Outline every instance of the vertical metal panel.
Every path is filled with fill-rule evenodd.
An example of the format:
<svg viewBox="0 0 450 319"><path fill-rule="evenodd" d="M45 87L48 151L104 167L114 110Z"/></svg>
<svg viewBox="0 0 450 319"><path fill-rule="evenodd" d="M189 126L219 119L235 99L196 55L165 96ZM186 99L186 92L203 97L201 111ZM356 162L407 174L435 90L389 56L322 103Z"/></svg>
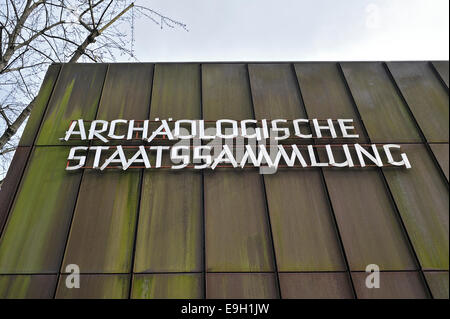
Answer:
<svg viewBox="0 0 450 319"><path fill-rule="evenodd" d="M139 197L140 177L140 170L131 169L125 172L116 170L103 172L92 170L85 172L82 180L65 254L62 270L63 272L67 264L78 264L82 273L125 273L131 271L132 254Z"/></svg>
<svg viewBox="0 0 450 319"><path fill-rule="evenodd" d="M203 103L203 118L206 120L231 119L246 119L253 118L250 91L246 66L243 64L204 64L202 67L202 81Z"/></svg>
<svg viewBox="0 0 450 319"><path fill-rule="evenodd" d="M361 299L424 299L429 297L425 284L418 272L380 272L380 288L367 288L365 282L368 274L364 272L354 273L352 275L357 297Z"/></svg>
<svg viewBox="0 0 450 319"><path fill-rule="evenodd" d="M136 299L201 299L203 295L203 282L201 274L151 274L147 275L134 275L131 298Z"/></svg>
<svg viewBox="0 0 450 319"><path fill-rule="evenodd" d="M103 120L126 119L143 120L148 117L150 105L150 96L152 88L152 80L153 64L140 64L122 63L120 64L111 64L109 66L103 90L102 98L98 109L97 118Z"/></svg>
<svg viewBox="0 0 450 319"><path fill-rule="evenodd" d="M449 142L449 100L448 93L437 78L427 62L396 62L387 64L408 105L426 138L428 142Z"/></svg>
<svg viewBox="0 0 450 319"><path fill-rule="evenodd" d="M217 170L205 172L204 181L204 194L206 245L206 266L208 271L273 271L273 264L270 238L266 215L264 194L261 179L257 171L221 171ZM227 64L217 65L210 64L202 66L203 78L203 115L205 119L214 120L225 118L238 119L253 118L250 92L246 67L241 64Z"/></svg>
<svg viewBox="0 0 450 319"><path fill-rule="evenodd" d="M166 119L170 117L174 119L200 119L201 115L201 97L200 66L197 64L180 64L155 64L154 82L150 114L150 119L157 117L162 119Z"/></svg>
<svg viewBox="0 0 450 319"><path fill-rule="evenodd" d="M431 63L433 64L433 65L439 74L439 75L446 85L448 89L449 85L449 61L435 61Z"/></svg>
<svg viewBox="0 0 450 319"><path fill-rule="evenodd" d="M406 107L401 99L382 64L378 62L369 63L365 62L359 63L342 63L342 68L349 86L358 108L365 126L372 141L377 143L390 142L421 142L420 136L414 123Z"/></svg>
<svg viewBox="0 0 450 319"><path fill-rule="evenodd" d="M345 264L333 223L326 195L318 170L288 171L284 170L272 175L264 175L276 255L279 271L320 271L345 270Z"/></svg>
<svg viewBox="0 0 450 319"><path fill-rule="evenodd" d="M449 299L449 273L447 272L424 272L425 277L434 299Z"/></svg>
<svg viewBox="0 0 450 319"><path fill-rule="evenodd" d="M66 64L62 67L61 72L50 100L36 142L37 145L60 145L64 144L58 139L64 137L65 133L69 126L71 121L76 119L93 120L95 117L107 68L107 64L82 64L75 63L71 64ZM79 141L65 142L65 144L83 144L80 140Z"/></svg>
<svg viewBox="0 0 450 319"><path fill-rule="evenodd" d="M218 273L214 274L210 273L207 276L206 286L208 299L272 299L279 298L277 289L276 288L276 280L274 274L266 273Z"/></svg>
<svg viewBox="0 0 450 319"><path fill-rule="evenodd" d="M346 141L356 140L359 142L363 142L367 141L361 124L355 111L352 100L348 93L343 80L336 63L299 63L294 65L296 73L301 90L303 99L307 113L310 118L326 119L330 118L335 119L353 119L355 129L351 134L359 134L359 138L355 139L349 139ZM316 141L321 142L321 140Z"/></svg>
<svg viewBox="0 0 450 319"><path fill-rule="evenodd" d="M0 275L0 299L48 299L53 298L57 279L57 275Z"/></svg>
<svg viewBox="0 0 450 319"><path fill-rule="evenodd" d="M430 144L430 147L439 164L445 175L447 179L448 182L449 178L449 144Z"/></svg>
<svg viewBox="0 0 450 319"><path fill-rule="evenodd" d="M378 172L374 169L367 168L362 170L355 169L343 170L323 169L328 189L347 256L350 270L364 270L368 264L376 263L383 270L403 270L416 268L412 253L408 247L407 240L402 232L400 224L395 217L395 209Z"/></svg>
<svg viewBox="0 0 450 319"><path fill-rule="evenodd" d="M347 273L279 273L282 298L285 299L353 299L353 294L352 287Z"/></svg>
<svg viewBox="0 0 450 319"><path fill-rule="evenodd" d="M14 203L11 210L11 214L0 241L0 273L44 273L57 272L60 266L66 238L76 199L81 176L80 172L67 172L65 168L67 155L69 151L69 147L36 147L30 157L30 163L26 169Z"/></svg>
<svg viewBox="0 0 450 319"><path fill-rule="evenodd" d="M131 271L132 254L139 197L140 177L141 171L131 169L126 172L114 171L99 172L93 171L86 172L83 178L68 242L62 272L64 265L74 263L79 265L82 272L122 273ZM153 64L114 64L109 67L96 119L111 120L119 118L124 119L147 119L149 112L150 97L152 86L152 76Z"/></svg>
<svg viewBox="0 0 450 319"><path fill-rule="evenodd" d="M208 271L273 271L273 264L269 231L267 224L262 181L257 172L237 171L225 171L205 172L205 190L206 234L206 266Z"/></svg>
<svg viewBox="0 0 450 319"><path fill-rule="evenodd" d="M345 267L335 230L332 221L330 210L318 169L307 171L280 171L273 175L265 175L264 179L277 261L279 271L343 270ZM305 114L301 99L295 74L290 64L254 64L249 66L249 70L255 114L257 119L275 119L279 118L286 119L304 118Z"/></svg>
<svg viewBox="0 0 450 319"><path fill-rule="evenodd" d="M53 64L49 66L49 67L45 76L39 92L33 104L33 108L22 135L18 146L32 146L39 129L44 114L59 73L62 65L57 64Z"/></svg>
<svg viewBox="0 0 450 319"><path fill-rule="evenodd" d="M202 270L202 180L201 172L161 170L144 171L135 259L135 272L169 271L185 272ZM151 105L150 118L200 119L201 113L200 66L193 64L159 64L155 66L154 85Z"/></svg>
<svg viewBox="0 0 450 319"><path fill-rule="evenodd" d="M256 119L279 119L288 119L305 118L303 107L294 73L290 64L251 64L248 66L251 85L255 114Z"/></svg>
<svg viewBox="0 0 450 319"><path fill-rule="evenodd" d="M178 272L201 271L203 267L202 258L202 193L201 174L192 171L178 172L167 170L145 172L142 188L141 203L135 257L134 272Z"/></svg>
<svg viewBox="0 0 450 319"><path fill-rule="evenodd" d="M17 188L21 179L29 154L31 150L31 147L18 147L16 150L6 176L4 180L1 185L0 192L0 236L7 219L10 208L15 196Z"/></svg>
<svg viewBox="0 0 450 319"><path fill-rule="evenodd" d="M423 269L435 269L448 270L449 264L449 220L448 209L449 205L448 190L448 185L428 153L424 145L402 145L402 151L406 153L412 166L410 170L394 168L383 168L386 178L415 250Z"/></svg>
<svg viewBox="0 0 450 319"><path fill-rule="evenodd" d="M68 275L61 275L55 297L58 299L124 299L128 298L130 277L129 275L109 275L101 274L89 275L80 275L80 288L67 288L65 282Z"/></svg>

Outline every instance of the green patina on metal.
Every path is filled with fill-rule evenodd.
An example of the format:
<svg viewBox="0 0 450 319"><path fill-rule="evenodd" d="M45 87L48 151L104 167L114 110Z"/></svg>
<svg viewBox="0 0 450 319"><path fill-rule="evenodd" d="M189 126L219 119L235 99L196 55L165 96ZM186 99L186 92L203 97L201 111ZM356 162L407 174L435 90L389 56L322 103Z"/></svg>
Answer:
<svg viewBox="0 0 450 319"><path fill-rule="evenodd" d="M63 272L66 264L78 264L82 272L93 273L125 273L131 270L132 255L137 211L139 197L140 177L140 170L131 170L126 172L104 172L90 171L85 173L83 177L68 241L62 270Z"/></svg>
<svg viewBox="0 0 450 319"><path fill-rule="evenodd" d="M148 275L134 275L133 280L133 284L131 298L138 299L197 299L202 298L203 294L202 289L203 291L202 274L150 274Z"/></svg>
<svg viewBox="0 0 450 319"><path fill-rule="evenodd" d="M61 66L59 65L51 65L48 70L45 77L42 85L38 95L35 100L33 104L33 110L27 122L27 124L20 141L19 146L31 146L39 129L40 124L48 103L51 94L59 73Z"/></svg>
<svg viewBox="0 0 450 319"><path fill-rule="evenodd" d="M103 274L87 275L80 275L80 288L72 289L66 287L65 282L67 276L63 274L60 278L56 294L56 299L72 299L76 298L91 299L128 299L130 279L130 275L107 275Z"/></svg>
<svg viewBox="0 0 450 319"><path fill-rule="evenodd" d="M185 272L202 270L202 206L201 173L189 172L175 172L167 170L163 171L153 171L144 173L135 258L135 272L155 272L170 271Z"/></svg>
<svg viewBox="0 0 450 319"><path fill-rule="evenodd" d="M55 289L56 279L56 275L0 275L0 298L5 299L20 299L31 298L35 299L42 298L52 298Z"/></svg>
<svg viewBox="0 0 450 319"><path fill-rule="evenodd" d="M64 137L65 133L69 126L71 121L81 118L85 120L93 120L97 111L106 72L106 65L70 64L66 64L62 68L59 78L49 103L36 143L38 145L52 145L77 144L85 144L86 142L77 141L61 142L59 139Z"/></svg>
<svg viewBox="0 0 450 319"><path fill-rule="evenodd" d="M67 155L69 151L68 147L35 147L18 191L18 195L14 203L4 232L0 240L0 273L46 273L58 271L77 194L78 186L80 182L81 172L75 173L69 173L64 170Z"/></svg>
<svg viewBox="0 0 450 319"><path fill-rule="evenodd" d="M409 171L385 168L384 171L396 203L421 264L424 269L430 269L449 270L449 217L448 212L449 202L447 182L439 172L423 145L404 145L403 147L413 165Z"/></svg>

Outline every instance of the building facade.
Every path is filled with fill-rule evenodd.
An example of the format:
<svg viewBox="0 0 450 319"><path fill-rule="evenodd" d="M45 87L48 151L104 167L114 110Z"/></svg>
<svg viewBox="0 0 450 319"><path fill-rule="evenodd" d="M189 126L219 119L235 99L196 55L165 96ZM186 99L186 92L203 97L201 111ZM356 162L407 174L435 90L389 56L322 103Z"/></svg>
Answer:
<svg viewBox="0 0 450 319"><path fill-rule="evenodd" d="M449 298L449 206L448 189L449 167L449 61L419 62L219 63L53 64L48 70L0 194L0 298ZM224 119L352 119L358 136L350 142L365 145L397 144L407 154L412 168L370 166L349 168L321 167L280 169L274 174L260 174L259 169L222 167L200 170L189 167L179 170L142 168L94 170L86 166L74 171L65 170L71 147L100 145L99 140L62 140L73 120L149 120L168 119L202 119L206 122ZM368 288L366 268L374 263L380 271L380 288ZM81 272L79 288L68 288L65 281L71 273L69 265L76 265ZM121 140L123 147L137 147L137 140ZM314 137L307 142L318 147L324 142ZM326 141L340 146L342 140Z"/></svg>

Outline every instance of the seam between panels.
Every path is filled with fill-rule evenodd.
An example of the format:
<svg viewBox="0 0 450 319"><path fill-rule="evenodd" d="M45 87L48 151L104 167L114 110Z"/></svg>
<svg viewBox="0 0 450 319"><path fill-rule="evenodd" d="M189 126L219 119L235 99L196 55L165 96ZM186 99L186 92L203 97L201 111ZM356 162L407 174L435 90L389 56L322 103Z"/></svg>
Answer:
<svg viewBox="0 0 450 319"><path fill-rule="evenodd" d="M134 283L134 274L135 274L134 270L136 254L136 250L138 235L139 222L141 206L143 187L145 169L140 169L139 185L138 204L137 202L136 220L134 230L134 238L133 242L131 258L130 271L128 272L129 276L129 285L128 289L129 289L127 298L131 299L133 285ZM152 81L151 82L150 95L148 103L148 109L147 118L150 118L151 104L153 99L154 89L154 77L155 73L156 63L154 63L152 68L151 77Z"/></svg>
<svg viewBox="0 0 450 319"><path fill-rule="evenodd" d="M202 283L202 299L207 299L207 286L206 282L207 278L206 259L206 225L205 220L206 222L205 199L205 181L204 170L201 170L201 183L202 197L201 201L202 205L202 261L202 276L203 274ZM200 62L199 67L200 103L200 116L203 120L203 74L202 72L203 68L203 64ZM202 146L204 141L200 140Z"/></svg>
<svg viewBox="0 0 450 319"><path fill-rule="evenodd" d="M346 270L344 271L347 273L351 287L354 300L357 299L357 295L353 279L351 275L351 271L344 245L335 213L332 201L330 196L329 191L323 171L322 167L318 167L322 183L330 210L330 214L332 219L335 232L341 251L344 261ZM294 64L290 64L290 68L293 76L296 83L300 101L303 105L303 110L307 119L308 115L305 102L303 98L299 81L296 72ZM313 138L311 143L316 144L316 140ZM317 157L317 150L315 150L315 154ZM309 130L312 130L311 126Z"/></svg>
<svg viewBox="0 0 450 319"><path fill-rule="evenodd" d="M37 130L32 140L31 145L25 146L20 146L20 140L17 148L24 148L29 147L30 149L25 161L22 169L19 175L19 180L15 189L13 193L13 199L7 209L7 213L6 213L4 225L0 229L0 241L2 238L2 236L9 222L11 211L13 207L16 200L17 194L22 182L23 177L26 171L29 166L29 161L31 156L35 149L35 142L40 131L40 128L44 120L47 110L49 104L54 92L56 86L59 80L62 68L61 65L58 70L58 74L57 75L50 94L45 106L45 108L40 120ZM7 176L6 174L5 180Z"/></svg>
<svg viewBox="0 0 450 319"><path fill-rule="evenodd" d="M282 299L282 294L277 261L275 245L274 241L269 207L268 203L267 192L265 184L265 179L263 175L258 173L260 176L261 184L264 198L265 214L268 229L268 233L271 244L272 250L272 260L274 271L270 272L275 274L276 286L277 291L279 299ZM249 88L251 107L252 114L254 119L256 119L254 104L253 96L253 92L251 84L249 66L248 62L245 64L246 70L247 80Z"/></svg>
<svg viewBox="0 0 450 319"><path fill-rule="evenodd" d="M421 143L412 143L415 144L423 144L425 147L437 169L441 173L441 177L445 180L447 186L448 186L448 182L444 172L429 144L431 143L427 139L424 133L414 115L409 105L398 84L388 66L387 63L383 62L383 65L389 78L391 81L398 95L402 101L416 128L419 134L421 139ZM442 144L446 144L449 142L443 142Z"/></svg>
<svg viewBox="0 0 450 319"><path fill-rule="evenodd" d="M448 94L449 88L450 87L448 87L440 73L439 73L437 69L431 61L427 61L428 66L431 68L436 77L442 85L443 87L447 92Z"/></svg>
<svg viewBox="0 0 450 319"><path fill-rule="evenodd" d="M441 177L444 181L448 190L448 185L449 185L443 170L434 154L424 133L416 119L408 103L392 73L387 63L383 62L383 66L397 93L410 116L421 138L422 142L425 146L427 151L433 162L435 167L440 173ZM405 226L399 210L396 203L394 201L396 209L402 225L409 241L418 265L419 267L419 273L425 285L430 297L434 298L433 294L424 273L424 271L413 245L410 237ZM383 170L380 168L385 182L390 194L393 201L394 199Z"/></svg>
<svg viewBox="0 0 450 319"><path fill-rule="evenodd" d="M53 299L57 298L56 297L57 291L60 284L61 276L62 272L61 269L63 266L64 260L69 239L72 229L72 225L75 213L78 203L79 196L81 187L84 177L85 169L81 173L80 181L78 187L75 203L72 212L69 225L67 232L66 238L62 255L59 267L57 271L57 278L55 287L53 295ZM105 84L109 69L109 64L107 64L105 74L103 81L99 100L97 106L96 113L94 119L96 119L101 101L103 96L103 92ZM87 144L91 145L92 141Z"/></svg>
<svg viewBox="0 0 450 319"><path fill-rule="evenodd" d="M408 233L402 217L394 197L391 189L388 184L387 179L382 168L377 168L377 172L378 171L386 190L388 196L394 208L396 220L399 222L401 231L405 237L409 250L412 254L414 260L418 269L416 270L421 278L428 294L432 298L432 294L424 275L422 267L419 259L417 255L410 237ZM367 136L369 144L372 142L364 123L351 90L345 76L340 63L338 63L340 73L345 83L347 90L352 102L355 112L362 124L362 127Z"/></svg>

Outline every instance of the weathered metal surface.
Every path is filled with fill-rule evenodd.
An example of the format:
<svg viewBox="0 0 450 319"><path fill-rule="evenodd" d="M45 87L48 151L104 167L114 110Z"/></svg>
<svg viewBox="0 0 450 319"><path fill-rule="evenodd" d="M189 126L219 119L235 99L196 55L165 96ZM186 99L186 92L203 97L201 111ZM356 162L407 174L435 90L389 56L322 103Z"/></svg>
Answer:
<svg viewBox="0 0 450 319"><path fill-rule="evenodd" d="M204 196L206 245L206 270L211 271L268 271L273 270L272 245L269 235L262 180L257 171L238 171L234 170L220 171L205 171L204 178ZM203 65L202 69L203 81L203 119L216 120L221 118L238 119L253 118L250 91L246 66L239 64L226 64L222 65Z"/></svg>
<svg viewBox="0 0 450 319"><path fill-rule="evenodd" d="M354 297L350 280L348 273L330 272L331 273L326 272L322 273L280 273L279 276L282 299L351 299Z"/></svg>
<svg viewBox="0 0 450 319"><path fill-rule="evenodd" d="M393 62L387 64L408 105L426 138L428 142L449 142L449 101L448 90L445 90L443 86L440 82L427 62Z"/></svg>
<svg viewBox="0 0 450 319"><path fill-rule="evenodd" d="M0 275L0 299L48 299L52 298L56 287L57 275Z"/></svg>
<svg viewBox="0 0 450 319"><path fill-rule="evenodd" d="M30 117L28 119L27 124L22 134L19 144L19 146L32 146L39 129L43 117L49 100L61 68L61 64L53 64L49 66L49 67L45 76L38 95L36 97Z"/></svg>
<svg viewBox="0 0 450 319"><path fill-rule="evenodd" d="M76 199L81 176L81 172L73 173L65 171L66 158L69 151L69 147L35 147L30 157L30 162L26 169L15 200L11 210L10 217L0 240L0 273L53 273L59 270L69 227Z"/></svg>
<svg viewBox="0 0 450 319"><path fill-rule="evenodd" d="M149 114L150 104L150 96L152 89L152 80L153 64L142 63L144 64L121 63L119 64L111 64L109 65L97 114L97 119L110 121L115 119L138 120L143 120L147 118Z"/></svg>
<svg viewBox="0 0 450 319"><path fill-rule="evenodd" d="M436 61L432 62L433 65L439 74L441 78L444 82L446 85L448 89L449 85L449 61Z"/></svg>
<svg viewBox="0 0 450 319"><path fill-rule="evenodd" d="M341 74L336 63L299 63L295 65L295 69L307 113L309 118L326 119L353 119L355 129L350 133L355 134L359 134L359 138L353 139L346 139L347 142L350 141L367 142L360 120L357 115ZM317 143L333 142L333 139L317 139ZM338 136L342 136L342 132L338 131ZM334 126L339 130L337 125Z"/></svg>
<svg viewBox="0 0 450 319"><path fill-rule="evenodd" d="M360 62L356 63L341 63L344 74L365 126L372 141L377 143L392 142L400 143L405 142L421 142L420 136L414 123L406 107L397 92L382 63L378 62Z"/></svg>
<svg viewBox="0 0 450 319"><path fill-rule="evenodd" d="M163 171L144 171L135 258L135 272L166 272L175 271L180 272L203 271L203 239L202 177L201 172L161 170ZM200 66L196 64L159 64L155 66L154 85L150 113L150 118L197 119L201 118L201 103Z"/></svg>
<svg viewBox="0 0 450 319"><path fill-rule="evenodd" d="M207 299L272 299L279 298L278 292L276 285L275 275L270 273L224 273L216 274L211 273L207 274L206 283Z"/></svg>
<svg viewBox="0 0 450 319"><path fill-rule="evenodd" d="M136 299L199 299L203 298L203 274L147 274L145 275L134 275L132 287L131 298Z"/></svg>
<svg viewBox="0 0 450 319"><path fill-rule="evenodd" d="M154 84L150 112L150 120L158 117L161 119L167 119L170 117L174 119L201 119L201 97L200 64L176 64L155 64Z"/></svg>
<svg viewBox="0 0 450 319"><path fill-rule="evenodd" d="M449 178L449 144L430 144L430 147L439 164L445 175L447 179L448 182Z"/></svg>
<svg viewBox="0 0 450 319"><path fill-rule="evenodd" d="M274 269L272 247L267 222L262 182L260 177L256 171L231 171L205 172L204 183L206 235L206 267L208 271L250 271L254 272L261 271L270 271Z"/></svg>
<svg viewBox="0 0 450 319"><path fill-rule="evenodd" d="M383 270L397 270L416 269L414 259L402 230L401 225L395 217L396 213L380 175L376 169L367 168L363 169L344 170L324 169L324 174L331 200L349 264L350 270L364 270L368 264L376 263Z"/></svg>
<svg viewBox="0 0 450 319"><path fill-rule="evenodd" d="M16 150L7 174L7 175L1 185L0 192L0 236L4 226L6 222L11 205L15 197L16 191L22 176L24 169L26 165L29 154L31 150L31 147L18 147Z"/></svg>
<svg viewBox="0 0 450 319"><path fill-rule="evenodd" d="M93 120L95 117L105 77L107 66L106 64L78 64L64 64L46 110L43 121L36 142L37 145L49 145L78 144L85 144L88 142L78 141L71 141L63 143L59 139L64 137L65 133L69 126L71 121L76 119Z"/></svg>
<svg viewBox="0 0 450 319"><path fill-rule="evenodd" d="M131 271L132 256L135 234L135 228L139 197L140 177L141 171L131 169L125 172L117 170L104 172L93 170L86 171L83 176L71 227L66 249L62 270L69 264L77 264L83 273L127 273Z"/></svg>
<svg viewBox="0 0 450 319"><path fill-rule="evenodd" d="M204 64L202 67L202 80L203 118L206 120L231 119L246 119L253 118L251 99L247 70L245 64Z"/></svg>
<svg viewBox="0 0 450 319"><path fill-rule="evenodd" d="M134 244L136 219L138 206L141 170L132 170L126 172L116 171L97 172L93 171L86 172L83 178L66 250L62 271L66 264L78 263L82 272L109 273L126 273L131 271L132 255ZM152 88L152 80L153 64L114 64L109 66L97 115L97 119L109 120L118 119L133 119L142 120L148 118L150 106L150 96ZM102 197L106 200L97 200ZM86 246L91 247L87 251Z"/></svg>
<svg viewBox="0 0 450 319"><path fill-rule="evenodd" d="M430 297L428 293L424 282L418 272L380 272L380 288L367 288L365 282L368 274L365 272L354 273L352 275L353 281L357 296L357 298L364 299L424 299Z"/></svg>
<svg viewBox="0 0 450 319"><path fill-rule="evenodd" d="M202 228L202 177L201 172L176 172L168 170L152 171L144 173L136 248L134 272L186 272L203 270L203 252L202 245L203 241Z"/></svg>
<svg viewBox="0 0 450 319"><path fill-rule="evenodd" d="M116 275L93 274L80 275L80 288L67 288L65 282L67 278L67 275L61 275L55 297L58 299L124 299L128 298L129 291L130 277L129 275Z"/></svg>
<svg viewBox="0 0 450 319"><path fill-rule="evenodd" d="M256 120L257 119L288 119L305 118L304 111L295 74L290 64L251 64L248 66Z"/></svg>
<svg viewBox="0 0 450 319"><path fill-rule="evenodd" d="M448 185L428 153L424 145L403 145L402 149L407 155L412 166L410 170L390 168L383 168L388 183L419 260L424 269L432 269L449 270L449 217L448 210L449 204Z"/></svg>
<svg viewBox="0 0 450 319"><path fill-rule="evenodd" d="M432 294L434 299L449 299L449 272L438 272L424 272L424 275Z"/></svg>
<svg viewBox="0 0 450 319"><path fill-rule="evenodd" d="M345 264L332 218L331 212L321 178L319 170L289 171L283 170L271 175L264 176L276 255L278 271L326 271L345 270Z"/></svg>

